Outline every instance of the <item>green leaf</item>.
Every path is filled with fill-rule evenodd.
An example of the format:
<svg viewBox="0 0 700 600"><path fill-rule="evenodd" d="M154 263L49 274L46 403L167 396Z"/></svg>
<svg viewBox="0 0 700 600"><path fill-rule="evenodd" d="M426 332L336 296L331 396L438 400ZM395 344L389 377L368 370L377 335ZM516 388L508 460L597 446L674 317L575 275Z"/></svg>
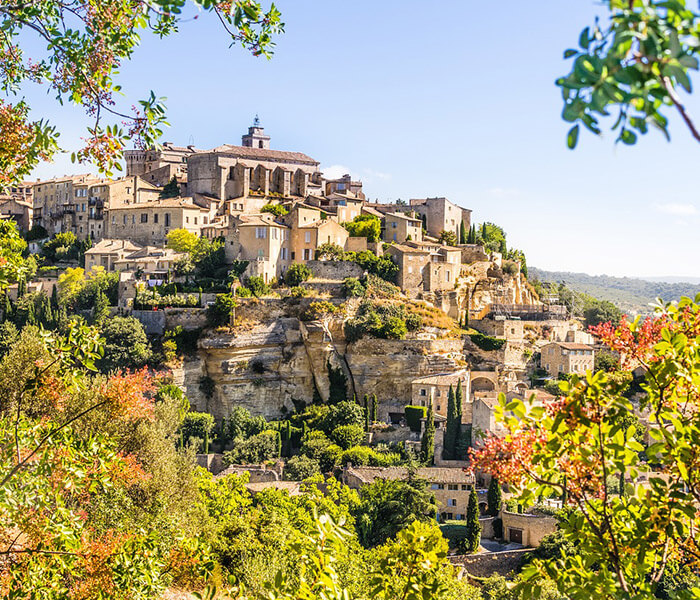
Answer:
<svg viewBox="0 0 700 600"><path fill-rule="evenodd" d="M588 49L590 42L590 31L588 26L580 33L579 43L580 47L585 48L583 49Z"/></svg>
<svg viewBox="0 0 700 600"><path fill-rule="evenodd" d="M578 124L570 129L567 135L567 145L569 149L574 149L577 145L580 127Z"/></svg>
<svg viewBox="0 0 700 600"><path fill-rule="evenodd" d="M571 57L576 55L578 52L577 50L573 49L567 49L564 53L564 59L567 59Z"/></svg>

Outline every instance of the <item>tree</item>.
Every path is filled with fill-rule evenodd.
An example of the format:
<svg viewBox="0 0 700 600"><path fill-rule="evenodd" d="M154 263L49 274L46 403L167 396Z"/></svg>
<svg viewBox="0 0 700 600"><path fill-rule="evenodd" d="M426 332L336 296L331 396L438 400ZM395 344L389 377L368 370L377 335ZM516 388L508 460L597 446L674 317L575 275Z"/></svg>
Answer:
<svg viewBox="0 0 700 600"><path fill-rule="evenodd" d="M81 162L94 161L109 175L116 168L125 144L133 139L141 148L154 146L163 126L167 125L164 104L153 93L130 111L117 103L121 90L116 75L138 46L143 32L151 31L162 38L176 32L183 15L184 0L164 0L156 6L124 3L98 5L81 0L68 3L45 2L39 5L5 5L0 16L0 27L5 33L0 45L4 59L3 92L10 98L29 83L43 85L55 91L58 102L70 101L81 107L92 120L84 146L73 155L73 160ZM49 160L58 149L58 131L45 119L33 121L30 116L30 107L23 99L12 104L0 98L0 132L13 132L0 151L0 188L19 182L42 160ZM215 0L209 3L193 2L199 9L216 16L231 39L256 55L270 57L274 43L273 37L284 29L275 5L266 10L259 2L238 0L230 4ZM49 49L43 54L38 48Z"/></svg>
<svg viewBox="0 0 700 600"><path fill-rule="evenodd" d="M459 243L462 244L467 244L468 242L468 232L466 229L465 224L463 219L462 219L460 224L459 237Z"/></svg>
<svg viewBox="0 0 700 600"><path fill-rule="evenodd" d="M352 222L343 223L343 225L348 231L351 237L366 237L368 242L378 242L381 238L381 222L379 218L373 215L362 214L355 217Z"/></svg>
<svg viewBox="0 0 700 600"><path fill-rule="evenodd" d="M169 181L162 189L159 195L159 199L164 199L177 198L180 194L180 187L175 176L173 176Z"/></svg>
<svg viewBox="0 0 700 600"><path fill-rule="evenodd" d="M93 324L98 325L98 326L108 318L110 314L110 308L109 301L106 295L103 291L99 290L95 300L93 311Z"/></svg>
<svg viewBox="0 0 700 600"><path fill-rule="evenodd" d="M376 393L373 393L371 400L371 415L370 415L372 423L378 422L378 399Z"/></svg>
<svg viewBox="0 0 700 600"><path fill-rule="evenodd" d="M260 209L262 213L269 213L275 216L279 217L288 214L288 210L284 206L280 204L274 204L268 203Z"/></svg>
<svg viewBox="0 0 700 600"><path fill-rule="evenodd" d="M487 494L487 500L488 514L494 517L498 516L502 505L502 490L500 485L495 477L492 477L489 486Z"/></svg>
<svg viewBox="0 0 700 600"><path fill-rule="evenodd" d="M320 466L317 460L301 455L297 455L289 459L285 464L284 473L286 479L299 481L307 479L321 473Z"/></svg>
<svg viewBox="0 0 700 600"><path fill-rule="evenodd" d="M135 369L145 366L150 359L152 354L150 343L141 323L133 317L125 317L115 316L105 321L100 333L105 338L104 347L104 356L97 362L102 372L108 372L117 369Z"/></svg>
<svg viewBox="0 0 700 600"><path fill-rule="evenodd" d="M455 460L455 451L459 434L461 427L461 420L458 415L459 415L455 394L453 387L450 384L448 395L447 418L445 428L445 432L443 440L443 459L448 460Z"/></svg>
<svg viewBox="0 0 700 600"><path fill-rule="evenodd" d="M271 289L269 285L265 282L263 278L259 276L252 276L247 279L246 284L247 287L252 293L255 297L260 297L264 295L269 294Z"/></svg>
<svg viewBox="0 0 700 600"><path fill-rule="evenodd" d="M462 550L466 553L471 554L477 551L480 545L481 533L481 526L479 522L479 517L478 498L475 486L472 485L467 507L466 520L466 534L460 545Z"/></svg>
<svg viewBox="0 0 700 600"><path fill-rule="evenodd" d="M300 285L309 279L314 275L311 270L305 263L292 263L285 274L285 281L287 285L291 287Z"/></svg>
<svg viewBox="0 0 700 600"><path fill-rule="evenodd" d="M563 57L574 61L569 74L556 80L561 89L564 102L563 119L573 124L567 135L568 148L575 148L579 138L580 124L596 135L601 135L601 121L608 116L613 123L611 130L617 131L616 142L632 145L653 126L670 139L666 108L672 107L678 112L693 137L700 142L700 133L683 103L678 91L691 92L689 70L698 70L698 57L700 53L700 15L688 7L686 0L668 3L660 0L612 0L606 3L610 14L607 19L597 20L594 27L586 27L580 34L577 48L566 49Z"/></svg>
<svg viewBox="0 0 700 600"><path fill-rule="evenodd" d="M83 268L79 267L73 268L69 267L59 276L57 284L59 303L65 306L72 305L75 301L85 281L85 272Z"/></svg>
<svg viewBox="0 0 700 600"><path fill-rule="evenodd" d="M451 246L457 246L458 242L458 238L456 233L453 231L442 230L439 235L439 241L443 244Z"/></svg>
<svg viewBox="0 0 700 600"><path fill-rule="evenodd" d="M172 229L166 236L167 241L166 243L167 247L177 252L187 253L191 255L194 253L199 243L200 238L194 233L186 229Z"/></svg>
<svg viewBox="0 0 700 600"><path fill-rule="evenodd" d="M424 432L421 441L421 461L424 465L431 466L434 461L434 446L435 428L432 404L428 409L426 424Z"/></svg>
<svg viewBox="0 0 700 600"><path fill-rule="evenodd" d="M221 326L229 324L233 312L237 305L236 301L231 294L217 294L214 303L207 308L207 319L209 324L214 327Z"/></svg>
<svg viewBox="0 0 700 600"><path fill-rule="evenodd" d="M585 309L584 314L585 323L587 327L595 326L607 322L611 322L615 325L619 323L622 316L622 312L619 308L609 301L603 300L604 301L599 301L589 308Z"/></svg>
<svg viewBox="0 0 700 600"><path fill-rule="evenodd" d="M328 242L321 245L316 249L315 256L316 260L329 261L343 261L345 258L345 252L343 248L335 243Z"/></svg>
<svg viewBox="0 0 700 600"><path fill-rule="evenodd" d="M519 401L510 402L503 418L505 437L490 440L471 458L474 469L484 468L509 485L519 503L527 505L539 497L564 496L571 507L561 516L560 529L565 539L576 547L576 555L534 560L524 569L522 587L531 592L547 580L553 580L563 596L580 599L592 593L614 599L654 597L666 572L676 559L696 565L697 555L686 550L697 543L696 508L700 493L694 469L695 453L689 450L700 438L700 387L687 382L697 380L697 349L699 341L700 306L685 297L676 304L658 306L656 317L629 323L624 316L618 327L608 323L595 327L595 334L613 351L621 354L623 370L644 369L646 394L640 398L640 410L649 415L651 444L645 448L636 438L637 424L632 422L634 408L623 393L627 384L615 375L600 371L584 380L575 375L561 385L565 396L552 411ZM622 495L616 473L628 474ZM682 597L692 597L700 592L697 587L685 591ZM663 477L654 476L654 471L663 473Z"/></svg>
<svg viewBox="0 0 700 600"><path fill-rule="evenodd" d="M377 479L371 484L362 487L360 491L360 503L356 510L358 534L361 543L366 547L372 547L387 541L416 520L426 522L434 519L437 511L433 494L427 488L427 483L423 480L410 475L406 480Z"/></svg>
<svg viewBox="0 0 700 600"><path fill-rule="evenodd" d="M354 446L360 445L366 438L364 427L357 424L351 424L347 425L341 425L332 430L329 437L339 446L344 450L346 450Z"/></svg>
<svg viewBox="0 0 700 600"><path fill-rule="evenodd" d="M203 449L210 438L214 429L214 417L208 413L194 412L195 411L186 413L180 427L180 436L186 446L196 439L197 446L197 450Z"/></svg>

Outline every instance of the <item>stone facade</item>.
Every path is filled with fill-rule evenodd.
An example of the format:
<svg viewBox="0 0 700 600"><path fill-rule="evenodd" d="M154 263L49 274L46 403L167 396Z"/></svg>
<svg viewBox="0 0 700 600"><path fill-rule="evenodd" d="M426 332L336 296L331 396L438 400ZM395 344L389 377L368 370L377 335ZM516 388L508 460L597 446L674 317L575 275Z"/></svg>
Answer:
<svg viewBox="0 0 700 600"><path fill-rule="evenodd" d="M555 532L557 528L557 519L552 516L513 513L503 510L501 514L505 539L510 542L522 544L527 547L537 547L545 536Z"/></svg>
<svg viewBox="0 0 700 600"><path fill-rule="evenodd" d="M422 241L422 221L407 214L395 213L388 213L384 215L382 223L382 236L384 241L388 243L392 242L402 244L407 241Z"/></svg>
<svg viewBox="0 0 700 600"><path fill-rule="evenodd" d="M541 366L551 375L556 377L560 374L576 373L581 375L594 370L595 351L591 345L569 342L552 342L541 347Z"/></svg>
<svg viewBox="0 0 700 600"><path fill-rule="evenodd" d="M442 231L454 232L459 240L461 223L464 222L465 231L469 229L471 225L471 210L459 207L443 197L436 197L438 198L410 199L410 210L414 211L420 215L424 222L425 228L429 235L438 238Z"/></svg>
<svg viewBox="0 0 700 600"><path fill-rule="evenodd" d="M20 200L10 197L6 198L0 197L0 219L5 219L14 221L17 225L17 229L23 233L28 231L32 228L33 222L33 207L31 201Z"/></svg>
<svg viewBox="0 0 700 600"><path fill-rule="evenodd" d="M472 405L470 389L470 374L468 370L463 369L452 373L446 373L414 379L411 384L412 391L411 400L411 405L427 407L432 406L435 414L446 417L448 406L448 397L450 386L455 392L459 381L462 385L462 423L472 423Z"/></svg>

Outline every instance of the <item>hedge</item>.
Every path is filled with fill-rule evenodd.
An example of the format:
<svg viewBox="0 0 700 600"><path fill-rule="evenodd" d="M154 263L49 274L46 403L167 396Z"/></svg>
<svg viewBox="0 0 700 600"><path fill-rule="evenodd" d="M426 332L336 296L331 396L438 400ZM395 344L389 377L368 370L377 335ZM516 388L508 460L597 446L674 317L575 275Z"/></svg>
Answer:
<svg viewBox="0 0 700 600"><path fill-rule="evenodd" d="M405 407L405 417L408 425L413 432L421 432L421 420L427 417L427 408L425 407L409 405Z"/></svg>
<svg viewBox="0 0 700 600"><path fill-rule="evenodd" d="M500 350L505 344L506 340L489 336L478 332L469 335L470 339L482 350L489 351Z"/></svg>

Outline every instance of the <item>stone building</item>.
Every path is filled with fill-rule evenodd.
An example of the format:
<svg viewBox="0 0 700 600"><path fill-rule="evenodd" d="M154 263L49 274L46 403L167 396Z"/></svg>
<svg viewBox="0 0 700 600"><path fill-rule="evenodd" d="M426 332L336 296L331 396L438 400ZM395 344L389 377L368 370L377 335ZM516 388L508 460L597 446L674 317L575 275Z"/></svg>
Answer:
<svg viewBox="0 0 700 600"><path fill-rule="evenodd" d="M410 294L454 289L462 271L461 252L458 248L443 246L437 243L409 241L404 244L391 244L386 251L399 268L397 283L401 289Z"/></svg>
<svg viewBox="0 0 700 600"><path fill-rule="evenodd" d="M552 342L541 347L541 366L551 375L555 377L561 374L566 374L575 373L582 375L589 371L593 372L595 355L594 349L591 345L572 342Z"/></svg>
<svg viewBox="0 0 700 600"><path fill-rule="evenodd" d="M460 468L418 467L415 476L428 481L430 490L434 493L440 520L465 520L471 488L475 483L474 476ZM349 466L344 469L342 479L344 483L353 489L359 489L364 485L372 484L376 479L394 480L406 479L408 475L408 469L404 467L355 467Z"/></svg>
<svg viewBox="0 0 700 600"><path fill-rule="evenodd" d="M184 253L179 253L169 248L148 246L138 249L114 261L113 266L117 271L142 273L147 279L159 279L164 280L169 279L178 260L184 256Z"/></svg>
<svg viewBox="0 0 700 600"><path fill-rule="evenodd" d="M464 223L465 230L469 229L471 225L471 210L461 208L443 197L435 197L437 198L411 199L409 209L416 212L424 222L424 227L430 236L439 237L442 231L454 232L459 237L461 224Z"/></svg>
<svg viewBox="0 0 700 600"><path fill-rule="evenodd" d="M361 200L365 200L365 196L362 190L362 181L352 181L351 175L345 173L341 178L335 179L326 179L324 182L324 191L326 196L330 196L334 194L351 195Z"/></svg>
<svg viewBox="0 0 700 600"><path fill-rule="evenodd" d="M35 182L32 190L33 200L33 213L34 223L45 228L50 235L67 231L72 231L72 222L75 211L75 206L84 198L87 203L86 185L100 181L89 174L58 177L48 180ZM71 223L70 227L66 227L66 223ZM80 195L76 195L79 191Z"/></svg>
<svg viewBox="0 0 700 600"><path fill-rule="evenodd" d="M470 384L470 374L468 370L463 370L451 373L446 373L414 379L411 383L411 404L415 406L432 407L436 415L447 416L448 404L448 397L450 386L455 392L459 381L462 385L462 417L463 423L472 423L472 406Z"/></svg>
<svg viewBox="0 0 700 600"><path fill-rule="evenodd" d="M115 271L117 262L141 248L127 239L103 239L85 252L85 270L89 271L95 267L101 267L108 271Z"/></svg>
<svg viewBox="0 0 700 600"><path fill-rule="evenodd" d="M302 153L273 150L269 148L270 137L264 134L264 130L257 121L243 137L241 146L223 145L208 151L192 153L187 159L188 183L186 192L196 198L199 194L225 201L233 200L235 205L238 199L253 195L268 198L304 198L310 194L323 195L322 178L318 161Z"/></svg>
<svg viewBox="0 0 700 600"><path fill-rule="evenodd" d="M30 201L20 200L14 197L4 197L0 196L0 219L5 219L14 221L17 225L17 229L23 233L28 231L32 228L33 222L33 207Z"/></svg>
<svg viewBox="0 0 700 600"><path fill-rule="evenodd" d="M105 236L116 239L127 239L139 244L161 246L167 242L167 234L174 229L185 229L199 236L201 227L209 223L209 210L193 203L192 198L174 198L172 199L154 200L132 204L126 204L109 208Z"/></svg>
<svg viewBox="0 0 700 600"><path fill-rule="evenodd" d="M407 213L395 213L385 213L382 222L382 237L385 242L390 243L392 242L402 244L407 241L411 241L422 242L422 223L421 219L412 217Z"/></svg>
<svg viewBox="0 0 700 600"><path fill-rule="evenodd" d="M158 185L163 185L169 181L172 176L179 176L187 173L187 158L204 150L197 149L192 145L184 147L175 146L170 142L164 142L160 149L136 150L125 150L126 176L140 176L149 181ZM154 176L158 181L151 181Z"/></svg>

